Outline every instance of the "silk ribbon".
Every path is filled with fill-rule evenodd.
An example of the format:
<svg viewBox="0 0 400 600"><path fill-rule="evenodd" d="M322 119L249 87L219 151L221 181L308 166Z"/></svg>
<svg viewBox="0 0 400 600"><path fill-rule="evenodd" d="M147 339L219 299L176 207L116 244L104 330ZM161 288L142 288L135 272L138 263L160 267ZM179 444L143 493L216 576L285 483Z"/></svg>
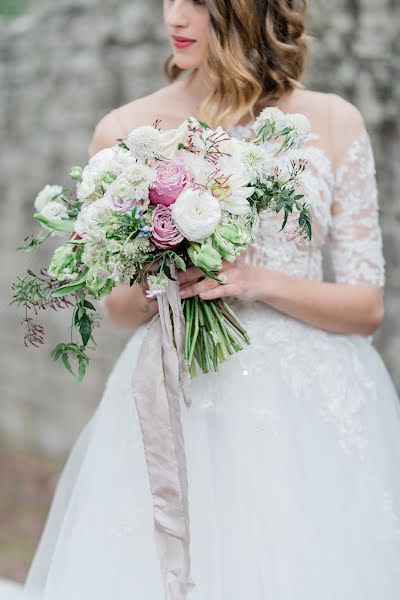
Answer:
<svg viewBox="0 0 400 600"><path fill-rule="evenodd" d="M150 323L141 345L133 376L133 391L141 429L154 509L154 532L166 600L186 600L188 594L195 585L190 575L190 537L187 470L180 407L180 394L187 408L191 407L189 369L183 353L185 322L182 310L175 264L171 262L169 266L174 281L168 280L166 292L157 295L158 311Z"/></svg>

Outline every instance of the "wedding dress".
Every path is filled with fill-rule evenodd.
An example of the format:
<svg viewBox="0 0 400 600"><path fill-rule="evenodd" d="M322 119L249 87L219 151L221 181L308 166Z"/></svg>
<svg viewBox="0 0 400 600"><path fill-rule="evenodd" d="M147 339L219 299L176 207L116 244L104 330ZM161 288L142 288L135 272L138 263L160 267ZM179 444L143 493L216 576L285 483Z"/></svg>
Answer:
<svg viewBox="0 0 400 600"><path fill-rule="evenodd" d="M187 596L192 600L396 600L400 599L400 403L387 369L367 336L336 334L306 324L258 302L247 302L231 298L230 302L247 327L252 343L222 365L219 374L199 374L192 382L192 406L181 410L189 485L191 574L195 586ZM110 374L99 406L77 439L60 478L42 537L24 586L18 589L3 588L2 600L163 600L164 594L153 534L153 507L140 427L132 392L132 375L141 342L147 329L147 323L134 332ZM384 286L384 267L373 154L365 127L354 138L335 173L316 136L301 150L293 150L279 159L283 161L305 155L307 166L300 179L304 194L313 211L313 241L289 240L280 229L281 215L264 213L256 242L239 258L247 263L318 281L322 280L322 245L329 245L336 282L353 284L361 282L380 287ZM251 130L250 125L233 127L230 133L248 139Z"/></svg>

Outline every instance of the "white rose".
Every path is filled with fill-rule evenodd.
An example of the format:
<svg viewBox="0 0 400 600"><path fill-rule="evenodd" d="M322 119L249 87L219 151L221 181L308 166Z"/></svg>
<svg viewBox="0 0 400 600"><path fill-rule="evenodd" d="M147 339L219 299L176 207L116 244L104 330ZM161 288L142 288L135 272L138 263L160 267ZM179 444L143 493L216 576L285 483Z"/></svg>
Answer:
<svg viewBox="0 0 400 600"><path fill-rule="evenodd" d="M133 195L134 191L133 187L129 180L123 177L121 177L115 181L113 188L113 193L121 198L129 198Z"/></svg>
<svg viewBox="0 0 400 600"><path fill-rule="evenodd" d="M126 169L133 166L136 162L135 158L130 151L122 147L118 146L115 148L114 171L116 174L120 174Z"/></svg>
<svg viewBox="0 0 400 600"><path fill-rule="evenodd" d="M88 202L82 205L74 226L75 232L83 238L87 232L89 227L96 223L103 212L108 208L112 208L109 201L105 198L102 198L93 202Z"/></svg>
<svg viewBox="0 0 400 600"><path fill-rule="evenodd" d="M180 232L190 241L200 241L213 233L221 218L221 210L219 201L207 190L201 190L186 188L179 195L176 200L172 205L172 216Z"/></svg>
<svg viewBox="0 0 400 600"><path fill-rule="evenodd" d="M62 202L56 200L46 204L40 212L43 215L50 220L57 221L55 220L69 219L66 205Z"/></svg>
<svg viewBox="0 0 400 600"><path fill-rule="evenodd" d="M78 184L77 189L77 197L81 202L93 195L96 189L96 181L91 178L87 177Z"/></svg>
<svg viewBox="0 0 400 600"><path fill-rule="evenodd" d="M39 193L36 198L34 202L34 206L37 212L41 212L46 204L52 200L52 198L62 193L62 186L56 185L46 185Z"/></svg>
<svg viewBox="0 0 400 600"><path fill-rule="evenodd" d="M90 158L88 165L83 172L88 171L92 176L96 176L100 179L104 173L113 169L114 163L115 154L114 149L110 147L101 150Z"/></svg>
<svg viewBox="0 0 400 600"><path fill-rule="evenodd" d="M69 218L66 205L60 201L54 200L46 204L40 212L44 216L51 221L58 221ZM60 231L54 230L53 232L53 236L63 236L66 234ZM45 225L41 223L42 227L46 230L51 231L52 228Z"/></svg>
<svg viewBox="0 0 400 600"><path fill-rule="evenodd" d="M172 158L177 150L180 143L187 145L188 139L189 130L187 121L182 122L178 128L170 129L166 131L161 133L161 152L162 156L168 159Z"/></svg>

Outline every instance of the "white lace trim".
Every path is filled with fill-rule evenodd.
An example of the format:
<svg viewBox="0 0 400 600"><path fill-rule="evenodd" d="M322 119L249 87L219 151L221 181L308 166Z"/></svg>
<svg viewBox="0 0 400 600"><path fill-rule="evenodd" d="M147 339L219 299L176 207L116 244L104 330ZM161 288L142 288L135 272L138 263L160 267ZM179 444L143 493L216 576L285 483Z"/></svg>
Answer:
<svg viewBox="0 0 400 600"><path fill-rule="evenodd" d="M300 191L309 205L313 216L313 238L311 242L287 241L284 230L279 232L283 217L268 211L261 216L261 225L255 241L241 257L244 262L283 272L296 277L305 277L315 280L323 280L322 263L322 248L326 243L329 247L336 282L345 283L366 283L383 288L385 280L381 230L379 225L378 200L374 159L368 134L364 128L360 134L350 145L342 163L334 174L331 161L323 149L314 143L319 140L318 134L312 133L306 145L298 150L293 149L283 154L279 159L282 168L290 161L305 157L308 164L300 180ZM237 125L228 130L228 134L245 139L251 139L252 130L250 122L245 125ZM292 214L286 227L296 224Z"/></svg>

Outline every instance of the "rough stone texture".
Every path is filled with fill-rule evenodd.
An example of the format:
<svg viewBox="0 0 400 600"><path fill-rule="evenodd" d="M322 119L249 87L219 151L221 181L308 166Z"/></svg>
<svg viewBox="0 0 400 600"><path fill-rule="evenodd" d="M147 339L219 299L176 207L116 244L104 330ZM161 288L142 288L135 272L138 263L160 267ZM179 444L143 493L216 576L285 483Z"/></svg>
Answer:
<svg viewBox="0 0 400 600"><path fill-rule="evenodd" d="M105 322L96 336L98 347L85 382L78 387L62 367L50 363L50 349L67 335L69 315L59 322L58 315L46 314L47 346L39 350L26 350L22 343L21 314L9 305L11 284L16 273L22 272L29 258L14 250L33 229L32 202L37 192L48 182L71 185L66 173L72 164L85 164L91 134L99 118L113 107L150 92L163 84L161 65L167 52L159 2L131 0L61 0L34 14L0 24L0 138L2 169L0 182L2 263L1 276L1 327L3 342L1 361L0 434L4 442L26 451L41 452L54 458L62 458L100 400L107 375L130 334ZM400 79L396 67L400 60L400 45L396 30L400 9L387 0L319 0L312 3L309 19L310 29L315 37L313 60L306 77L309 87L341 94L358 105L364 115L373 140L377 161L387 265L386 314L385 322L376 336L376 343L396 383L400 388L400 367L397 358L400 352L399 290L400 284L400 242L397 234L400 212L397 191L399 187L399 124L397 114L400 101Z"/></svg>

